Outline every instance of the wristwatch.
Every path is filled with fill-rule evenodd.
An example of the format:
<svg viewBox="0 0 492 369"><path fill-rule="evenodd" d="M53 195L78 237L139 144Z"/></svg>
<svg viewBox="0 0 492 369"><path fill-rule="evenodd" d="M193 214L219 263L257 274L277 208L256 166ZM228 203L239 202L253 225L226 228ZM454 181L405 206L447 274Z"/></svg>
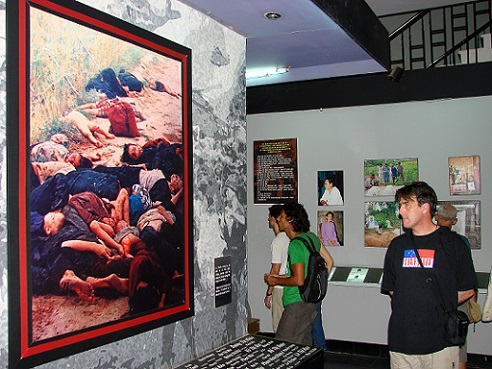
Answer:
<svg viewBox="0 0 492 369"><path fill-rule="evenodd" d="M270 293L266 292L266 296L272 296L272 293Z"/></svg>

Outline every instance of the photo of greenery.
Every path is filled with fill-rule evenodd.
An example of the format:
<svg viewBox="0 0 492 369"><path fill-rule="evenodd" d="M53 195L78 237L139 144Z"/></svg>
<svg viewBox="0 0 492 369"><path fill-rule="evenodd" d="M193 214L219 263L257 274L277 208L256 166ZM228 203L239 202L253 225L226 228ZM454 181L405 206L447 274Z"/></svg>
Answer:
<svg viewBox="0 0 492 369"><path fill-rule="evenodd" d="M401 221L399 217L399 211L398 204L393 201L389 202L365 202L364 225L365 229L364 240L364 246L371 247L388 247L392 239L401 234Z"/></svg>
<svg viewBox="0 0 492 369"><path fill-rule="evenodd" d="M392 158L390 159L369 159L364 161L364 186L365 196L394 196L397 190L403 186L419 180L418 159L414 158Z"/></svg>

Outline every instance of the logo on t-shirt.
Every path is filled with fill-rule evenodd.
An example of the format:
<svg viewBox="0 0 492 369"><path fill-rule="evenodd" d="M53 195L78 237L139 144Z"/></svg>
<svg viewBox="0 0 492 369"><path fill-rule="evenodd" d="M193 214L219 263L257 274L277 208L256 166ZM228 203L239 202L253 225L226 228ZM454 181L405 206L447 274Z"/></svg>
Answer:
<svg viewBox="0 0 492 369"><path fill-rule="evenodd" d="M403 266L405 268L421 268L419 261L417 257L414 249L409 249L404 251ZM419 249L418 251L423 264L425 268L433 268L434 262L434 258L435 250L423 249Z"/></svg>

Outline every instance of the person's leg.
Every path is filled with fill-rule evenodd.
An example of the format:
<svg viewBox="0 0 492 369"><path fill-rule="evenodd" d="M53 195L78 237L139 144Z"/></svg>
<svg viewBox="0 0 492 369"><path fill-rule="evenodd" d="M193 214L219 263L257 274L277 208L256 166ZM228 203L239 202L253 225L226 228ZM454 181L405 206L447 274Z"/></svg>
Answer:
<svg viewBox="0 0 492 369"><path fill-rule="evenodd" d="M99 221L93 220L89 226L91 231L101 240L109 247L114 249L118 251L118 253L122 256L124 255L124 251L122 246L115 241L108 233L107 229L109 226L103 223L97 222Z"/></svg>
<svg viewBox="0 0 492 369"><path fill-rule="evenodd" d="M97 147L102 147L102 144L94 136L89 127L90 123L89 119L87 118L81 113L77 111L71 111L67 116L67 118L73 126L74 126L93 144Z"/></svg>
<svg viewBox="0 0 492 369"><path fill-rule="evenodd" d="M278 330L277 329L279 323L284 309L282 300L283 294L283 289L278 288L274 288L272 294L272 308L271 306L272 314L272 323L273 331L274 333Z"/></svg>
<svg viewBox="0 0 492 369"><path fill-rule="evenodd" d="M72 291L76 293L81 299L88 301L92 300L94 295L92 286L75 275L73 271L67 269L64 274L62 278L60 279L59 284L60 288L67 291Z"/></svg>
<svg viewBox="0 0 492 369"><path fill-rule="evenodd" d="M428 355L430 357L429 366L427 367L434 369L441 369L458 368L459 364L459 346L452 346L444 349L435 353Z"/></svg>
<svg viewBox="0 0 492 369"><path fill-rule="evenodd" d="M390 351L390 365L391 369L424 369L420 360L420 355L407 355L402 353Z"/></svg>
<svg viewBox="0 0 492 369"><path fill-rule="evenodd" d="M90 284L94 288L112 288L121 293L128 296L128 288L129 278L120 278L114 274L109 275L109 276L102 278L87 277L86 282Z"/></svg>
<svg viewBox="0 0 492 369"><path fill-rule="evenodd" d="M312 346L312 328L316 314L315 304L302 302L298 302L286 306L279 323L276 334L277 339L299 344Z"/></svg>
<svg viewBox="0 0 492 369"><path fill-rule="evenodd" d="M467 365L467 345L465 341L465 344L459 348L459 369L466 369Z"/></svg>
<svg viewBox="0 0 492 369"><path fill-rule="evenodd" d="M129 195L128 191L123 187L119 192L116 200L110 202L114 205L114 209L112 209L112 216L118 224L119 220L124 220L128 224L130 224L130 214Z"/></svg>
<svg viewBox="0 0 492 369"><path fill-rule="evenodd" d="M322 305L321 307L322 302L320 302L316 304L316 315L313 326L312 330L313 344L314 347L319 348L325 350L327 349L325 335L322 323L322 312L321 314Z"/></svg>

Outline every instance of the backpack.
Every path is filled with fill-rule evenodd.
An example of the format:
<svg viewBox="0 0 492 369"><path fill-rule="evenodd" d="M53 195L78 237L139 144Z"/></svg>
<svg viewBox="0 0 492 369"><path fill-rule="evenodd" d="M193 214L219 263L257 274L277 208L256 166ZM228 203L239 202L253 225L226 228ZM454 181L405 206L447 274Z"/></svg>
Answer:
<svg viewBox="0 0 492 369"><path fill-rule="evenodd" d="M111 124L111 131L115 136L132 137L140 137L136 122L135 112L133 108L128 102L119 101L109 108L108 113L108 118Z"/></svg>
<svg viewBox="0 0 492 369"><path fill-rule="evenodd" d="M318 251L317 252L311 239L308 237L309 242L300 237L293 238L302 241L307 249L310 253L308 264L308 271L303 286L299 286L299 292L301 297L304 302L313 303L318 303L326 296L328 284L328 271L325 265L325 261Z"/></svg>

